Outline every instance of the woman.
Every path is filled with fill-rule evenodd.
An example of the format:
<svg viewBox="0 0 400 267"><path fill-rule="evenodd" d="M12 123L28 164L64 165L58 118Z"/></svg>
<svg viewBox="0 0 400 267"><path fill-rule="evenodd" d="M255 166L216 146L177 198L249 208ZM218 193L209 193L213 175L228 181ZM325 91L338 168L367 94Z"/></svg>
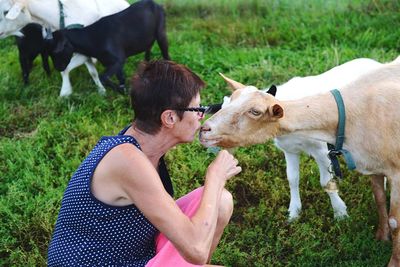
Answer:
<svg viewBox="0 0 400 267"><path fill-rule="evenodd" d="M84 161L73 176L65 192L48 254L48 266L144 266L151 267L162 266L171 267L203 265L210 262L211 257L231 216L233 208L232 196L224 187L227 180L241 171L236 159L226 151L221 151L207 169L204 186L193 191L175 202L171 182L162 156L176 144L192 142L200 125L204 110L200 106L200 91L204 86L204 82L195 74L185 66L169 61L161 60L142 64L132 80L131 100L135 116L132 124L116 136L103 137Z"/></svg>

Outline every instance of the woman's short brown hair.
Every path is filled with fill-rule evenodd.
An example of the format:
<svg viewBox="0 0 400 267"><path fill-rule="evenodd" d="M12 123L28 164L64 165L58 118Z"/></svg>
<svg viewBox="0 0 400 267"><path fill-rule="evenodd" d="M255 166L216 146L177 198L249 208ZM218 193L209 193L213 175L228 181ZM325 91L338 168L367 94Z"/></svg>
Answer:
<svg viewBox="0 0 400 267"><path fill-rule="evenodd" d="M145 62L141 64L132 79L131 100L132 107L134 111L134 120L136 127L140 130L150 134L156 134L160 129L161 125L161 121L160 117L162 112L167 109L186 108L192 100L200 91L205 85L204 81L187 67L172 61L164 60L154 60L156 61ZM182 118L184 112L177 112L179 117Z"/></svg>

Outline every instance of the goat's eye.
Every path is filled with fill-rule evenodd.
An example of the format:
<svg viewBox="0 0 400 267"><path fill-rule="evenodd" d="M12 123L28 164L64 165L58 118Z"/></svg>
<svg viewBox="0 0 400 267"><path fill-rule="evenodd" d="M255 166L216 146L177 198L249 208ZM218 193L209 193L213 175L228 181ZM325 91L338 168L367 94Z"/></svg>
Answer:
<svg viewBox="0 0 400 267"><path fill-rule="evenodd" d="M8 11L4 11L3 13L4 17L8 14Z"/></svg>
<svg viewBox="0 0 400 267"><path fill-rule="evenodd" d="M250 109L249 113L255 116L257 116L261 115L261 112L255 109Z"/></svg>

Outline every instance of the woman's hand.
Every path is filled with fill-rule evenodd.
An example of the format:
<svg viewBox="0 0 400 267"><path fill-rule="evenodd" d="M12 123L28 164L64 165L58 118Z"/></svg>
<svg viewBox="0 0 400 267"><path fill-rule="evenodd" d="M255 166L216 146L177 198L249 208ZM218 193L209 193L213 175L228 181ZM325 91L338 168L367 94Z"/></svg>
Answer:
<svg viewBox="0 0 400 267"><path fill-rule="evenodd" d="M212 177L216 177L213 179L219 179L223 181L224 183L229 179L242 171L241 167L237 166L238 162L238 160L226 150L221 150L218 154L216 158L209 166L207 170L207 177L211 176Z"/></svg>

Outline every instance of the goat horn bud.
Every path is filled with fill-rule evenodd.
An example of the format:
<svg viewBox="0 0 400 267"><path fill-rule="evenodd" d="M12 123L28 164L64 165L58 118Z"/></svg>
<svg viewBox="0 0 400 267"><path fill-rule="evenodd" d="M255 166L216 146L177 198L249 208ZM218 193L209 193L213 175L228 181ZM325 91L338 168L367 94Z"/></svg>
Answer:
<svg viewBox="0 0 400 267"><path fill-rule="evenodd" d="M240 89L246 87L246 86L225 76L221 73L219 73L232 89L235 90Z"/></svg>

